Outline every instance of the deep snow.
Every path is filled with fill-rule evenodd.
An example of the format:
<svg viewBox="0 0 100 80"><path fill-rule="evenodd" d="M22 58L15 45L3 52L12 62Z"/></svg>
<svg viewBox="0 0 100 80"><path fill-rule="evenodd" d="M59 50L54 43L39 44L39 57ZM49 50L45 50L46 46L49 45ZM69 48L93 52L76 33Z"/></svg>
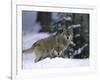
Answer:
<svg viewBox="0 0 100 80"><path fill-rule="evenodd" d="M76 67L89 66L89 59L75 59L61 58L57 58L49 59L51 58L46 58L36 63L34 63L35 56L33 51L33 53L32 54L28 53L27 54L23 54L23 69L33 69L48 68L63 68ZM32 44L38 40L40 40L40 39L48 37L50 35L47 33L30 33L32 34L23 35L23 49L25 49L30 48Z"/></svg>

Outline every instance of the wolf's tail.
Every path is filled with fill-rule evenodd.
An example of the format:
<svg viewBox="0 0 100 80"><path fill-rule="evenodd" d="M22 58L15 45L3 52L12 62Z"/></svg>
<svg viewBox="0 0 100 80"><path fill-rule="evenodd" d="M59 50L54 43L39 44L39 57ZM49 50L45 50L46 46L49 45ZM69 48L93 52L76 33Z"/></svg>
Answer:
<svg viewBox="0 0 100 80"><path fill-rule="evenodd" d="M23 50L22 49L22 53L28 54L26 53L32 53L33 52L33 48L31 46L31 48Z"/></svg>
<svg viewBox="0 0 100 80"><path fill-rule="evenodd" d="M32 53L35 47L38 45L36 41L32 46L33 47L23 50L22 49L22 53L28 54L26 53Z"/></svg>

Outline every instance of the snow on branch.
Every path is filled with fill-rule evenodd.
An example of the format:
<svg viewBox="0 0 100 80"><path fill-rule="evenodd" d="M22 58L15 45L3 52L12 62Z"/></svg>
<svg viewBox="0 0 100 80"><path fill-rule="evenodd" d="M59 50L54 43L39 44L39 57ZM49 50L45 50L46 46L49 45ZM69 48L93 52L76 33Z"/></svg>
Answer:
<svg viewBox="0 0 100 80"><path fill-rule="evenodd" d="M75 50L75 51L71 57L72 59L75 55L80 54L81 54L81 53L84 49L84 48L88 46L88 44L84 44L82 47L77 50Z"/></svg>
<svg viewBox="0 0 100 80"><path fill-rule="evenodd" d="M63 17L63 19L67 21L71 21L73 19L70 17Z"/></svg>
<svg viewBox="0 0 100 80"><path fill-rule="evenodd" d="M76 34L75 36L76 38L81 36L79 35L81 34Z"/></svg>
<svg viewBox="0 0 100 80"><path fill-rule="evenodd" d="M76 46L76 44L72 41L69 43L74 46Z"/></svg>
<svg viewBox="0 0 100 80"><path fill-rule="evenodd" d="M79 24L74 25L68 26L71 28L78 28L82 26Z"/></svg>

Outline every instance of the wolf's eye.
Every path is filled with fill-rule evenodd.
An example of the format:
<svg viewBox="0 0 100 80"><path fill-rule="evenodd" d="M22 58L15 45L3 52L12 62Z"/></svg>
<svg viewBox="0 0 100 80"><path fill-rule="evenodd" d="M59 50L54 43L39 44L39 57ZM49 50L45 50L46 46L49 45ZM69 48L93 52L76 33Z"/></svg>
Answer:
<svg viewBox="0 0 100 80"><path fill-rule="evenodd" d="M67 39L69 39L69 36L67 36Z"/></svg>

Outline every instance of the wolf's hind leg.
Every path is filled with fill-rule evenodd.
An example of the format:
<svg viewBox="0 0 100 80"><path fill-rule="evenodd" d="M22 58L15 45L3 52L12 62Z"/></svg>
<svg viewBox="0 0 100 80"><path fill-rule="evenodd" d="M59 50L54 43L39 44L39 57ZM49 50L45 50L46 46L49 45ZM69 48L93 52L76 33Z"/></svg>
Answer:
<svg viewBox="0 0 100 80"><path fill-rule="evenodd" d="M36 52L36 57L34 61L35 63L41 60L42 58L42 54L40 52Z"/></svg>
<svg viewBox="0 0 100 80"><path fill-rule="evenodd" d="M42 56L42 52L40 51L35 51L36 59L34 61L35 63L41 60L43 55Z"/></svg>
<svg viewBox="0 0 100 80"><path fill-rule="evenodd" d="M41 60L41 57L37 57L34 61L35 63Z"/></svg>

